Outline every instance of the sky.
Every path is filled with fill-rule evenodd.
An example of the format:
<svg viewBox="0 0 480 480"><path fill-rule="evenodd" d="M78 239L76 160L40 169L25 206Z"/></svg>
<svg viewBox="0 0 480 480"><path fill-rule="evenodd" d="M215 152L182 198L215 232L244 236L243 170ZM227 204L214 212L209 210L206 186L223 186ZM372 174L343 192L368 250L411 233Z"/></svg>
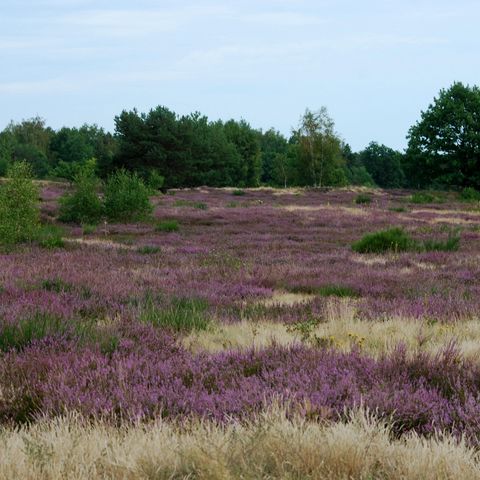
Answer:
<svg viewBox="0 0 480 480"><path fill-rule="evenodd" d="M0 0L0 130L9 123L39 115L53 128L95 123L113 132L115 115L134 108L144 112L161 104L182 115L198 110L212 119L245 118L254 128L275 128L288 136L306 108L314 110L326 105L340 135L356 151L375 141L401 150L406 147L408 131L442 88L447 88L456 80L472 85L480 83L480 2L476 0L405 0L401 1L351 0L267 0L223 1L213 0L117 1L95 0Z"/></svg>

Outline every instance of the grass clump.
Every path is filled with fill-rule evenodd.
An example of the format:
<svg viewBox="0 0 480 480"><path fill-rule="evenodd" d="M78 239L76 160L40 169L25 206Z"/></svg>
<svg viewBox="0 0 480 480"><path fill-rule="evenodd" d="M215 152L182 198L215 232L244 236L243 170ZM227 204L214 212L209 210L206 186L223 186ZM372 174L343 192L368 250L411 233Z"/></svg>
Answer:
<svg viewBox="0 0 480 480"><path fill-rule="evenodd" d="M405 207L401 206L396 206L398 207L391 207L390 206L389 211L393 212L402 213L407 212L407 209Z"/></svg>
<svg viewBox="0 0 480 480"><path fill-rule="evenodd" d="M144 183L142 179L135 173L131 173L123 169L111 175L107 181L105 189L105 211L108 218L112 221L126 222L144 220L150 215L153 209L149 199L149 189Z"/></svg>
<svg viewBox="0 0 480 480"><path fill-rule="evenodd" d="M242 189L235 189L237 190L233 190L232 195L237 196L243 196L247 193Z"/></svg>
<svg viewBox="0 0 480 480"><path fill-rule="evenodd" d="M353 288L348 286L337 284L326 284L321 286L299 285L292 287L286 289L292 293L312 295L317 295L327 297L331 296L340 297L350 297L354 298L359 296L359 293Z"/></svg>
<svg viewBox="0 0 480 480"><path fill-rule="evenodd" d="M403 229L398 227L397 227L367 234L360 240L352 244L353 251L360 253L375 253L396 252L402 252L411 250L415 248L415 243Z"/></svg>
<svg viewBox="0 0 480 480"><path fill-rule="evenodd" d="M7 324L0 327L0 351L7 351L13 349L21 350L35 340L39 340L51 335L60 334L65 332L65 323L59 318L46 313L38 312L21 320L15 324Z"/></svg>
<svg viewBox="0 0 480 480"><path fill-rule="evenodd" d="M356 204L370 204L372 201L372 199L370 195L363 193L361 193L356 196L355 201Z"/></svg>
<svg viewBox="0 0 480 480"><path fill-rule="evenodd" d="M471 187L465 187L460 193L460 198L462 201L469 202L480 202L480 191L477 190Z"/></svg>
<svg viewBox="0 0 480 480"><path fill-rule="evenodd" d="M145 245L147 246L142 246L138 248L137 247L137 252L144 255L153 254L159 253L161 250L160 248L161 247Z"/></svg>
<svg viewBox="0 0 480 480"><path fill-rule="evenodd" d="M460 237L457 233L456 235L451 235L445 240L429 239L424 242L424 248L426 252L433 251L443 251L447 252L458 251L460 243Z"/></svg>
<svg viewBox="0 0 480 480"><path fill-rule="evenodd" d="M409 200L411 203L418 204L441 203L443 203L444 199L442 196L429 192L416 192L409 197Z"/></svg>
<svg viewBox="0 0 480 480"><path fill-rule="evenodd" d="M175 232L179 230L179 224L177 220L165 220L160 222L156 225L155 230L161 232Z"/></svg>
<svg viewBox="0 0 480 480"><path fill-rule="evenodd" d="M7 181L0 185L0 244L8 248L20 243L33 241L36 237L40 228L39 195L38 189L33 182L33 174L30 165L26 162L16 162L7 170Z"/></svg>
<svg viewBox="0 0 480 480"><path fill-rule="evenodd" d="M56 225L43 225L38 232L37 241L40 246L47 249L63 248L66 245L63 238L64 232L62 228Z"/></svg>
<svg viewBox="0 0 480 480"><path fill-rule="evenodd" d="M183 297L179 298L174 298L169 305L163 306L158 306L152 296L148 296L140 315L141 321L154 325L155 327L166 328L179 332L188 332L194 330L206 330L210 323L207 317L208 304L204 299Z"/></svg>
<svg viewBox="0 0 480 480"><path fill-rule="evenodd" d="M206 203L202 202L197 202L186 200L176 200L174 204L175 207L189 207L198 209L202 210L206 210L208 209L208 205Z"/></svg>

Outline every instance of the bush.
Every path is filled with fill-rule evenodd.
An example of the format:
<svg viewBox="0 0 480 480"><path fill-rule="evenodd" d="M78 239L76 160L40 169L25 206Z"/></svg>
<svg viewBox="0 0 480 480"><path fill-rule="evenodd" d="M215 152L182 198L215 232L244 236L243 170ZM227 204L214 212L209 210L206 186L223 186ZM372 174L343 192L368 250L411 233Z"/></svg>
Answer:
<svg viewBox="0 0 480 480"><path fill-rule="evenodd" d="M123 222L143 220L147 218L153 209L149 199L149 189L136 173L131 173L122 169L110 176L107 182L105 190L105 209L107 217L113 221L125 221Z"/></svg>
<svg viewBox="0 0 480 480"><path fill-rule="evenodd" d="M359 193L355 199L355 203L358 204L370 204L372 201L372 199L369 194Z"/></svg>
<svg viewBox="0 0 480 480"><path fill-rule="evenodd" d="M174 232L179 230L179 224L177 220L165 220L161 222L158 223L155 229L156 231L165 232Z"/></svg>
<svg viewBox="0 0 480 480"><path fill-rule="evenodd" d="M8 170L7 175L8 179L4 184L0 185L0 243L6 246L11 246L23 242L28 242L34 240L37 235L40 225L39 202L39 192L33 181L31 167L25 162L15 162Z"/></svg>
<svg viewBox="0 0 480 480"><path fill-rule="evenodd" d="M358 253L382 253L390 251L397 252L402 252L414 249L416 248L416 244L403 229L397 227L365 235L362 239L356 242L352 246L353 250Z"/></svg>
<svg viewBox="0 0 480 480"><path fill-rule="evenodd" d="M393 207L389 208L389 211L400 213L403 212L407 212L407 209L405 207L401 206L396 206L398 207Z"/></svg>
<svg viewBox="0 0 480 480"><path fill-rule="evenodd" d="M471 187L465 187L460 193L460 197L463 201L470 202L475 202L480 201L480 192L475 189Z"/></svg>
<svg viewBox="0 0 480 480"><path fill-rule="evenodd" d="M60 200L60 213L59 217L60 221L82 224L86 223L91 224L95 224L99 222L104 213L104 209L101 201L97 193L99 185L99 181L94 173L93 163L82 167L74 178L74 193L63 196Z"/></svg>
<svg viewBox="0 0 480 480"><path fill-rule="evenodd" d="M237 189L232 192L232 194L235 196L243 196L247 193L243 190L241 189Z"/></svg>

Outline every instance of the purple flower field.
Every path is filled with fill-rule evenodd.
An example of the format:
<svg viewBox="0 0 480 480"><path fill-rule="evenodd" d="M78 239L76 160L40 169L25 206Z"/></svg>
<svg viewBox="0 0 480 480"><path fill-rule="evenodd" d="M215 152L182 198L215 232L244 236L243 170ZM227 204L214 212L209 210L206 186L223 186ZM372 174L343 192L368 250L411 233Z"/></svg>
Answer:
<svg viewBox="0 0 480 480"><path fill-rule="evenodd" d="M304 191L245 190L245 195L235 196L230 189L181 190L153 198L155 221L130 225L102 224L97 227L65 227L66 248L51 250L28 246L0 257L0 422L10 426L76 411L87 419L104 419L115 424L161 418L179 421L191 417L212 419L227 423L234 419L249 419L280 401L291 415L300 415L312 421L345 419L351 409L363 406L380 418L392 419L396 436L411 431L428 436L439 430L467 439L473 446L480 442L480 364L473 358L480 335L474 328L480 313L480 209L447 196L444 203L420 205L410 204L408 191L374 191L370 205L356 205L357 192L348 190ZM318 330L334 324L331 307L346 304L352 306L352 322L374 332L383 325L414 326L424 336L415 339L416 347L404 344L384 349L384 340L376 338L375 351L367 347L369 336L340 349L335 338L318 337ZM444 240L454 232L461 237L458 251L357 254L350 245L364 235L393 226L403 227L415 240ZM244 324L258 335L265 326L301 333L290 343L275 342L192 350L183 339ZM42 193L42 215L45 221L56 222L57 200L66 187L46 184ZM448 331L448 338L434 349L422 348L432 332ZM164 232L159 224L175 220L179 228ZM470 342L467 356L461 337ZM275 300L289 294L294 301Z"/></svg>

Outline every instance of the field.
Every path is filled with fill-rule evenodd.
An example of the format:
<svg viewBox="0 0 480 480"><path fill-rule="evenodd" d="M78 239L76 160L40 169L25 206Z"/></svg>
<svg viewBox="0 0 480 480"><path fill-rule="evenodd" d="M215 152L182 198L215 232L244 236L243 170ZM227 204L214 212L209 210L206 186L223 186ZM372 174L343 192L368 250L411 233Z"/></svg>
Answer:
<svg viewBox="0 0 480 480"><path fill-rule="evenodd" d="M0 478L50 479L61 478L235 479L282 478L288 479L353 478L376 479L480 478L480 316L480 208L448 193L419 201L411 192L373 190L360 196L356 189L316 190L222 189L175 190L153 198L154 218L146 223L66 226L64 248L23 247L0 257ZM418 244L430 247L378 253L356 253L351 246L366 234L399 226ZM42 187L42 221L57 224L58 198L69 186L46 182ZM458 246L448 247L452 237L459 238Z"/></svg>

